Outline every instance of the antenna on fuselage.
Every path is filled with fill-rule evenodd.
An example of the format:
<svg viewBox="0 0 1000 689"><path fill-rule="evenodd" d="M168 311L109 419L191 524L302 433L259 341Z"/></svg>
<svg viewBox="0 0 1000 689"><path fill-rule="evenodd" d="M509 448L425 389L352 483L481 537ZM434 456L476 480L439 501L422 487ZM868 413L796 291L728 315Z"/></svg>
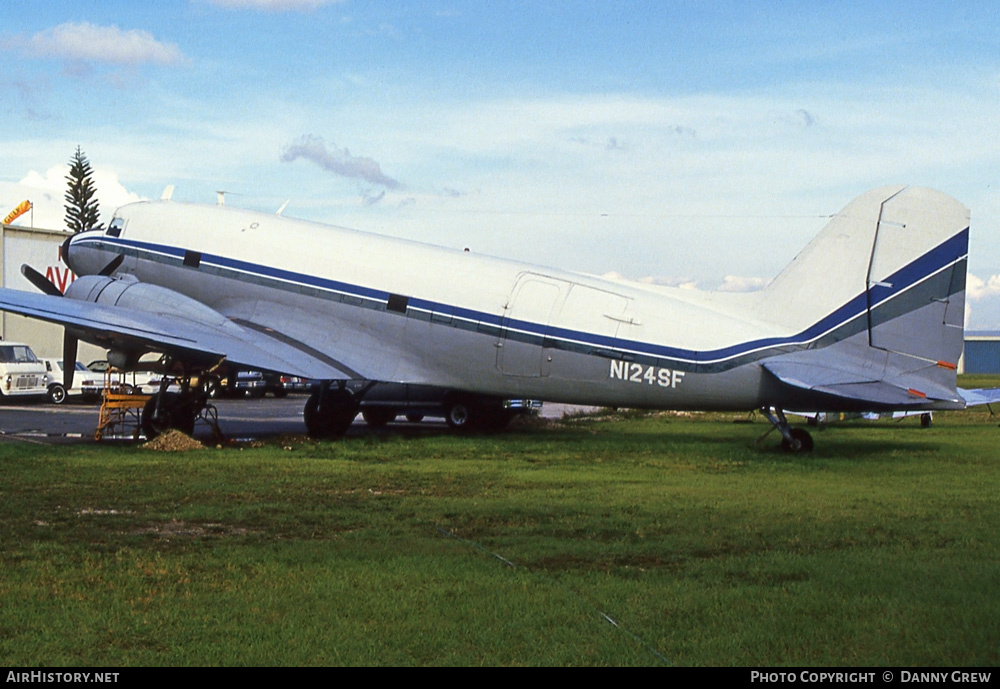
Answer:
<svg viewBox="0 0 1000 689"><path fill-rule="evenodd" d="M287 206L290 202L290 199L284 202L276 212L276 215L282 215L283 212Z"/></svg>
<svg viewBox="0 0 1000 689"><path fill-rule="evenodd" d="M174 185L167 185L164 189L161 195L160 200L165 201L171 200L175 187Z"/></svg>
<svg viewBox="0 0 1000 689"><path fill-rule="evenodd" d="M217 205L221 206L225 206L225 197L226 191L216 191L217 197Z"/></svg>

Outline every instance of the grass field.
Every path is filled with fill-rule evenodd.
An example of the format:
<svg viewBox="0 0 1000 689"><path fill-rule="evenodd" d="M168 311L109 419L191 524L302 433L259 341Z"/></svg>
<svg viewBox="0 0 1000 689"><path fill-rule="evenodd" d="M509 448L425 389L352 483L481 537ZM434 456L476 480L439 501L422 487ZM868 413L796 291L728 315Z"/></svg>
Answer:
<svg viewBox="0 0 1000 689"><path fill-rule="evenodd" d="M0 532L3 541L0 592L0 658L7 666L274 665L996 665L1000 660L1000 472L998 420L983 412L937 414L933 428L920 429L917 420L852 423L815 432L816 450L808 455L782 455L774 433L755 447L767 424L732 415L586 417L494 436L375 435L319 444L288 439L257 447L171 453L107 446L56 447L10 443L0 445Z"/></svg>

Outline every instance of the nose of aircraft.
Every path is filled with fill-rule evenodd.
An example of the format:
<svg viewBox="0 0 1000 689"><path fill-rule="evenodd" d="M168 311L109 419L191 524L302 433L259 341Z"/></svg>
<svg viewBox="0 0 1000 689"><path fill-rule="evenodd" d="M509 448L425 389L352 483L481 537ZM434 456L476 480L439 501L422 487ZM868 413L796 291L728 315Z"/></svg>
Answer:
<svg viewBox="0 0 1000 689"><path fill-rule="evenodd" d="M70 261L70 249L73 238L76 235L72 235L63 242L60 248L60 256L63 262L75 273L77 273L76 269L73 266Z"/></svg>

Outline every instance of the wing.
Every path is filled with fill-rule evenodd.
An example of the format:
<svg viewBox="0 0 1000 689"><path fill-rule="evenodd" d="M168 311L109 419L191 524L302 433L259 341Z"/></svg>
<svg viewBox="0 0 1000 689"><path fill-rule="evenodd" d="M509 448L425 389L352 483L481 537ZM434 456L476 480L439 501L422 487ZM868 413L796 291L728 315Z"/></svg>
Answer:
<svg viewBox="0 0 1000 689"><path fill-rule="evenodd" d="M355 373L324 354L265 327L254 328L250 323L239 325L203 305L164 288L158 288L150 302L160 305L154 310L106 304L8 289L0 289L0 310L6 311L62 325L76 337L100 346L131 351L155 351L174 355L193 362L213 363L224 357L229 362L246 368L324 380L353 378Z"/></svg>

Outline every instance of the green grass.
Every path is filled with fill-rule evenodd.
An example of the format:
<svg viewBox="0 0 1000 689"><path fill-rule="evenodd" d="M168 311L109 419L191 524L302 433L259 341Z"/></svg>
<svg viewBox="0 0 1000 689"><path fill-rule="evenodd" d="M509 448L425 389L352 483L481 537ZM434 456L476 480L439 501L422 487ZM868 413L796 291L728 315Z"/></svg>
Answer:
<svg viewBox="0 0 1000 689"><path fill-rule="evenodd" d="M30 665L768 665L994 665L1000 662L1000 597L997 420L983 411L936 415L933 428L920 430L916 421L847 424L815 432L816 451L794 457L776 451L776 433L753 445L768 426L722 415L579 418L557 426L521 429L499 436L368 436L332 443L167 453L106 446L0 445L0 657L9 666Z"/></svg>

